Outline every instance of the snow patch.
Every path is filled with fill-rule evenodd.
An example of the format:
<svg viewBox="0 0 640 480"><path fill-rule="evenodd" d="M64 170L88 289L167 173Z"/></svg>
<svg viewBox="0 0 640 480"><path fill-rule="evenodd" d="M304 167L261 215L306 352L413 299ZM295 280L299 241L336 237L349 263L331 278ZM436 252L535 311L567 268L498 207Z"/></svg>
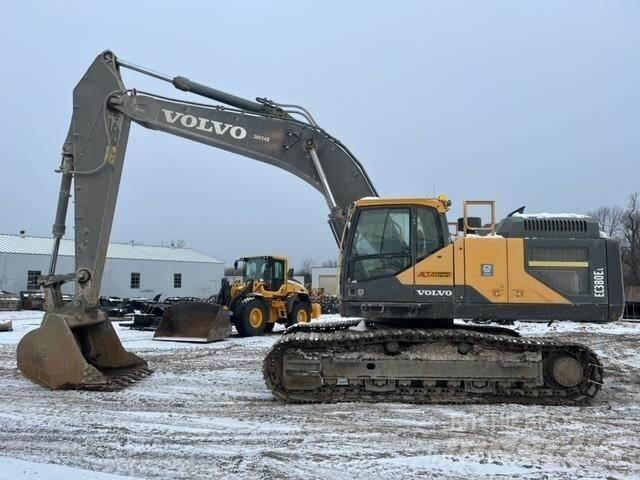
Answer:
<svg viewBox="0 0 640 480"><path fill-rule="evenodd" d="M481 234L473 234L469 233L465 234L466 239L467 238L505 238L501 235L496 233L491 232L493 233L488 233L483 235Z"/></svg>
<svg viewBox="0 0 640 480"><path fill-rule="evenodd" d="M516 322L512 327L524 335L545 336L588 345L599 355L605 366L605 385L591 405L579 408L530 405L420 405L381 403L377 404L286 404L276 401L264 382L261 370L263 357L280 335L246 338L233 337L217 344L189 344L151 341L154 332L141 332L113 325L127 349L148 360L156 373L123 391L113 392L49 391L24 379L15 365L16 346L22 335L40 325L42 312L0 312L0 320L12 318L15 332L0 332L0 391L5 409L0 412L0 480L87 478L91 480L112 480L136 477L167 479L205 479L286 478L290 479L457 478L633 478L640 469L636 441L640 434L640 404L637 387L640 383L640 324L622 321L608 324ZM323 315L318 322L342 320L339 315ZM115 472L132 477L121 477L99 472Z"/></svg>
<svg viewBox="0 0 640 480"><path fill-rule="evenodd" d="M348 329L352 331L363 332L368 330L366 324L364 320L362 320L355 326L348 327L350 328Z"/></svg>
<svg viewBox="0 0 640 480"><path fill-rule="evenodd" d="M531 218L572 218L579 219L592 218L587 215L572 213L554 213L542 212L540 213L517 213L513 214L514 217Z"/></svg>
<svg viewBox="0 0 640 480"><path fill-rule="evenodd" d="M64 479L81 478L84 480L134 480L139 477L123 476L91 471L67 466L44 463L39 463L4 457L0 457L0 480L28 480L39 479L60 480Z"/></svg>

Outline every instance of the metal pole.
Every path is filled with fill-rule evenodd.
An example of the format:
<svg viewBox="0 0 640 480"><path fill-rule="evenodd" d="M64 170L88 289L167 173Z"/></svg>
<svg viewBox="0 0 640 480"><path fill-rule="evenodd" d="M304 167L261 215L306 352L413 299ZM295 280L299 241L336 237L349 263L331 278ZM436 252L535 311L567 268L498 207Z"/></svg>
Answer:
<svg viewBox="0 0 640 480"><path fill-rule="evenodd" d="M327 195L329 201L329 205L331 209L335 208L337 205L334 197L321 164L314 144L307 145L307 147L324 189Z"/></svg>
<svg viewBox="0 0 640 480"><path fill-rule="evenodd" d="M172 77L165 75L118 58L116 61L119 66L159 79L172 84L179 90L192 93L242 109L258 113L263 113L267 110L263 104L246 99L190 80L188 78L180 76Z"/></svg>
<svg viewBox="0 0 640 480"><path fill-rule="evenodd" d="M123 60L117 57L116 63L120 66L148 75L161 80L171 83L173 82L173 78L169 76L156 72Z"/></svg>
<svg viewBox="0 0 640 480"><path fill-rule="evenodd" d="M66 219L69 199L71 195L71 190L73 162L72 156L63 152L63 160L61 169L62 175L57 208L56 215L52 230L54 240L51 260L50 264L49 275L55 275L56 266L61 238L65 234L66 228Z"/></svg>

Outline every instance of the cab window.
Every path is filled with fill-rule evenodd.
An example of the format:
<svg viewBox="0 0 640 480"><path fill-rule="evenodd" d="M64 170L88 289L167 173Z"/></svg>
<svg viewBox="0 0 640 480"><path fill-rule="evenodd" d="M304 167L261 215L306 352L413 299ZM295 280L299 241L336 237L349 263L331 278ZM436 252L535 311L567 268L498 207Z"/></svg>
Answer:
<svg viewBox="0 0 640 480"><path fill-rule="evenodd" d="M376 209L361 211L355 234L353 256L411 253L410 238L410 209Z"/></svg>
<svg viewBox="0 0 640 480"><path fill-rule="evenodd" d="M394 275L410 266L412 258L411 241L411 212L409 208L382 208L378 209L366 209L360 213L354 233L351 257L349 281L360 281Z"/></svg>
<svg viewBox="0 0 640 480"><path fill-rule="evenodd" d="M266 259L260 258L252 258L245 261L243 275L245 280L260 280L265 278Z"/></svg>
<svg viewBox="0 0 640 480"><path fill-rule="evenodd" d="M440 214L434 208L424 207L416 207L416 260L418 261L430 255L440 249L444 247L446 243L443 228L443 221Z"/></svg>
<svg viewBox="0 0 640 480"><path fill-rule="evenodd" d="M279 260L274 260L274 266L273 279L271 283L271 290L274 291L279 290L284 283L285 279L284 262Z"/></svg>

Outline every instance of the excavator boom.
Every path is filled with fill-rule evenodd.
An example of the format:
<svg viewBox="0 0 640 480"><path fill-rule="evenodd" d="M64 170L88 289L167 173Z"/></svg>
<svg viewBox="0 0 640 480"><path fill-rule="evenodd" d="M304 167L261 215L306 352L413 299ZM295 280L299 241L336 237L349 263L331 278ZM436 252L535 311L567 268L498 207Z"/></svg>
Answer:
<svg viewBox="0 0 640 480"><path fill-rule="evenodd" d="M281 168L299 177L321 192L330 208L329 222L336 240L340 241L348 208L356 199L378 195L361 165L345 146L322 129L304 108L293 106L281 106L264 98L254 102L192 81L184 77L168 77L118 59L111 51L105 51L97 57L74 89L72 121L62 151L60 195L53 230L54 243L49 275L40 279L46 295L46 314L41 327L25 336L18 347L18 366L27 377L50 388L118 388L149 373L146 362L123 348L107 317L97 307L131 122L255 159ZM173 84L178 89L227 104L213 105L171 99L126 88L119 73L122 66ZM75 272L56 276L58 248L66 229L65 224L72 185L75 199ZM76 281L75 298L69 306L62 303L61 286L67 281Z"/></svg>

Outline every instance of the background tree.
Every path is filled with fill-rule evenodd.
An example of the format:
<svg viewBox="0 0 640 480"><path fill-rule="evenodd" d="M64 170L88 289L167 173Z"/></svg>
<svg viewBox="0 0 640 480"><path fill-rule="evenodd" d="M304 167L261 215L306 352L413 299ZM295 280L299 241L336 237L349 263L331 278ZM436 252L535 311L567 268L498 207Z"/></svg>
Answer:
<svg viewBox="0 0 640 480"><path fill-rule="evenodd" d="M614 206L603 206L594 211L587 213L599 221L600 229L610 236L619 240L621 245L621 251L623 274L625 287L640 287L640 194L636 192L630 195L626 207Z"/></svg>
<svg viewBox="0 0 640 480"><path fill-rule="evenodd" d="M311 268L314 262L315 261L311 258L305 258L301 263L301 264L300 268L295 272L299 275L303 275L310 274L311 272Z"/></svg>
<svg viewBox="0 0 640 480"><path fill-rule="evenodd" d="M622 253L623 267L625 282L627 286L640 286L640 198L637 192L630 195L627 206L622 216Z"/></svg>
<svg viewBox="0 0 640 480"><path fill-rule="evenodd" d="M338 265L338 264L337 260L333 259L328 259L330 260L326 260L321 263L321 267L337 267Z"/></svg>
<svg viewBox="0 0 640 480"><path fill-rule="evenodd" d="M588 212L588 215L598 219L600 225L600 229L605 232L609 237L620 238L621 234L622 234L623 224L624 209L618 206L602 206L594 211Z"/></svg>
<svg viewBox="0 0 640 480"><path fill-rule="evenodd" d="M238 276L242 275L242 268L235 269L232 265L231 267L226 267L224 270L224 275L227 276Z"/></svg>
<svg viewBox="0 0 640 480"><path fill-rule="evenodd" d="M295 270L295 275L303 275L305 284L311 284L311 269L314 262L313 258L305 258L301 263L300 268Z"/></svg>

